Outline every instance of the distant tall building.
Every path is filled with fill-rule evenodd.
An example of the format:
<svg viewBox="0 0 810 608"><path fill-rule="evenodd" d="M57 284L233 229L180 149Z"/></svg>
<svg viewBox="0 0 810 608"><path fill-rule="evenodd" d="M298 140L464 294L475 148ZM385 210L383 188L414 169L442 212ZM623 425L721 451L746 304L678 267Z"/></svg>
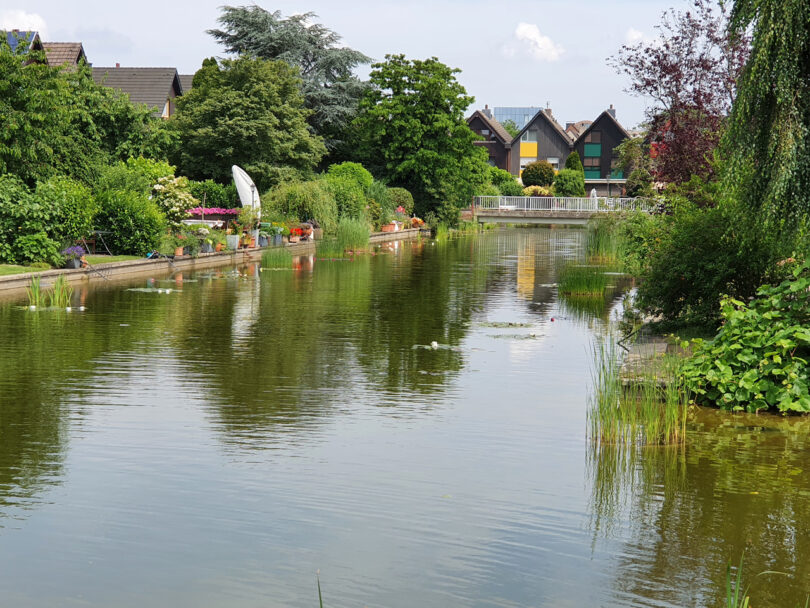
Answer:
<svg viewBox="0 0 810 608"><path fill-rule="evenodd" d="M522 129L542 108L538 107L493 107L495 120L502 124L507 120L512 120L516 125L518 129Z"/></svg>

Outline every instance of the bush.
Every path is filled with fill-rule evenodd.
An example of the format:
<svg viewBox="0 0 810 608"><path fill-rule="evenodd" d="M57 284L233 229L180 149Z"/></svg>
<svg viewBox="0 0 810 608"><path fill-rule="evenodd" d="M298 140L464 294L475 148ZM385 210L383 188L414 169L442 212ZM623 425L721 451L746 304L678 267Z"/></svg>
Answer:
<svg viewBox="0 0 810 608"><path fill-rule="evenodd" d="M34 198L26 185L16 177L11 175L2 175L0 179L0 262L15 264L20 260L19 253L15 244L19 238L40 233L45 233L50 224L51 216L49 207L39 202Z"/></svg>
<svg viewBox="0 0 810 608"><path fill-rule="evenodd" d="M39 262L46 262L51 265L58 266L61 262L61 257L59 253L59 244L48 236L45 232L38 232L38 233L19 236L15 241L13 246L15 254L15 263L20 264L27 264Z"/></svg>
<svg viewBox="0 0 810 608"><path fill-rule="evenodd" d="M100 229L112 233L104 238L113 253L118 254L143 255L158 248L162 234L166 229L166 219L154 201L148 199L146 195L135 191L109 190L98 195L101 208L97 217L97 223Z"/></svg>
<svg viewBox="0 0 810 608"><path fill-rule="evenodd" d="M488 183L483 185L476 189L475 194L477 196L501 196L501 191L493 184Z"/></svg>
<svg viewBox="0 0 810 608"><path fill-rule="evenodd" d="M357 183L365 192L373 183L373 175L359 163L351 162L342 162L344 163L334 164L329 167L326 177L330 180L334 178L346 178Z"/></svg>
<svg viewBox="0 0 810 608"><path fill-rule="evenodd" d="M187 177L179 177L166 176L160 177L152 189L152 198L166 218L170 228L177 229L188 216L188 210L199 206L199 201L191 195Z"/></svg>
<svg viewBox="0 0 810 608"><path fill-rule="evenodd" d="M281 184L262 196L262 207L263 215L270 217L279 217L294 218L301 221L313 219L321 226L326 233L333 234L337 225L338 216L337 205L334 197L329 190L325 180L313 180L304 182L292 182Z"/></svg>
<svg viewBox="0 0 810 608"><path fill-rule="evenodd" d="M174 176L175 168L171 165L164 161L157 161L140 157L138 158L130 158L125 162L121 162L103 169L96 185L99 190L129 190L144 194L149 195L153 187L161 177Z"/></svg>
<svg viewBox="0 0 810 608"><path fill-rule="evenodd" d="M44 182L38 182L34 196L38 203L50 209L50 224L47 229L48 235L53 239L65 244L71 244L78 239L88 236L92 233L94 225L94 219L99 209L98 204L89 188L83 184L69 178L60 176L51 178Z"/></svg>
<svg viewBox="0 0 810 608"><path fill-rule="evenodd" d="M394 208L402 207L409 216L413 214L414 204L414 200L412 194L407 189L399 187L394 187L392 188L388 188L389 195L391 199Z"/></svg>
<svg viewBox="0 0 810 608"><path fill-rule="evenodd" d="M327 188L336 201L338 217L357 218L366 218L366 198L363 187L357 182L349 176L345 175L330 176L325 180Z"/></svg>
<svg viewBox="0 0 810 608"><path fill-rule="evenodd" d="M527 196L533 197L542 196L553 196L553 191L551 187L535 186L531 186L522 189L521 194Z"/></svg>
<svg viewBox="0 0 810 608"><path fill-rule="evenodd" d="M584 168L581 161L577 151L572 151L566 159L564 168L577 171L584 172Z"/></svg>
<svg viewBox="0 0 810 608"><path fill-rule="evenodd" d="M378 204L386 213L393 213L394 207L392 198L387 187L381 182L375 180L366 190L366 193L369 203L374 202Z"/></svg>
<svg viewBox="0 0 810 608"><path fill-rule="evenodd" d="M652 177L647 169L637 168L628 177L625 187L627 196L632 197L649 197L654 195L654 191L652 185Z"/></svg>
<svg viewBox="0 0 810 608"><path fill-rule="evenodd" d="M660 242L662 236L667 229L667 223L671 220L671 216L653 215L641 211L628 214L618 225L619 240L621 244L622 267L625 271L634 276L640 276L645 272L649 265L656 243Z"/></svg>
<svg viewBox="0 0 810 608"><path fill-rule="evenodd" d="M574 196L585 196L584 172L568 169L562 169L556 176L554 180L554 194L557 196L569 197Z"/></svg>
<svg viewBox="0 0 810 608"><path fill-rule="evenodd" d="M210 179L202 181L189 180L189 190L192 196L198 200L201 206L207 207L233 208L237 206L238 196L235 185L232 183L225 185L216 182Z"/></svg>
<svg viewBox="0 0 810 608"><path fill-rule="evenodd" d="M500 195L507 196L519 196L523 195L523 188L509 172L496 167L489 167L489 177L492 184L498 188Z"/></svg>
<svg viewBox="0 0 810 608"><path fill-rule="evenodd" d="M551 164L543 160L530 163L525 167L521 176L524 186L551 186L554 181L555 173Z"/></svg>
<svg viewBox="0 0 810 608"><path fill-rule="evenodd" d="M775 287L763 286L757 292L758 297L748 305L727 296L721 303L723 326L711 342L698 341L693 355L686 361L681 370L681 376L687 388L694 392L698 402L717 405L723 409L755 411L762 409L777 409L782 412L810 412L810 393L807 386L810 381L810 289L809 265L805 263L795 269L790 279Z"/></svg>

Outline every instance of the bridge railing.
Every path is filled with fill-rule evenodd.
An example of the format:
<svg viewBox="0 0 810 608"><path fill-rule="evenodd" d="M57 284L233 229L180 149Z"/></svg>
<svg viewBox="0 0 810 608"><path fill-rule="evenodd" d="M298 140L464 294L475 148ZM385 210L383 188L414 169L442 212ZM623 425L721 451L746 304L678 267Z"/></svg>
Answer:
<svg viewBox="0 0 810 608"><path fill-rule="evenodd" d="M587 197L537 197L515 196L475 196L473 203L475 209L482 210L505 211L589 212L594 213L603 212L654 211L656 204L654 200L641 198Z"/></svg>

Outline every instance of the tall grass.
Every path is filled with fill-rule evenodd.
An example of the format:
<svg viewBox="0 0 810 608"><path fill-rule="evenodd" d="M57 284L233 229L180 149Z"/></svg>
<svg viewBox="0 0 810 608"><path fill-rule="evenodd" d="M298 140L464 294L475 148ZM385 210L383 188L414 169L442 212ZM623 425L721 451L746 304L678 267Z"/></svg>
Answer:
<svg viewBox="0 0 810 608"><path fill-rule="evenodd" d="M64 275L60 275L54 282L53 288L49 294L50 304L51 307L62 308L66 308L70 306L73 293L73 288L66 279Z"/></svg>
<svg viewBox="0 0 810 608"><path fill-rule="evenodd" d="M573 264L566 264L560 271L558 277L558 284L559 292L566 295L583 296L595 296L604 297L609 279L602 268L591 266L585 266Z"/></svg>
<svg viewBox="0 0 810 608"><path fill-rule="evenodd" d="M292 256L290 252L283 248L271 248L262 255L261 264L261 268L292 268L293 264Z"/></svg>
<svg viewBox="0 0 810 608"><path fill-rule="evenodd" d="M437 240L445 240L449 237L450 231L448 225L443 222L441 222L436 225L434 237Z"/></svg>
<svg viewBox="0 0 810 608"><path fill-rule="evenodd" d="M366 220L346 217L339 220L337 229L336 238L338 246L344 250L355 250L367 247L369 243L370 232L368 224Z"/></svg>
<svg viewBox="0 0 810 608"><path fill-rule="evenodd" d="M594 351L593 391L589 401L588 421L591 437L603 443L618 444L661 445L679 444L685 441L686 425L689 404L688 393L677 384L677 359L667 358L649 371L625 382L621 376L621 364L615 344L610 340L596 344Z"/></svg>
<svg viewBox="0 0 810 608"><path fill-rule="evenodd" d="M619 224L620 218L598 216L589 221L587 228L586 249L588 260L592 263L606 265L616 268L620 267L622 255L622 241L619 231Z"/></svg>
<svg viewBox="0 0 810 608"><path fill-rule="evenodd" d="M31 278L30 283L26 290L30 306L41 307L44 303L44 294L41 288L40 277L36 276Z"/></svg>

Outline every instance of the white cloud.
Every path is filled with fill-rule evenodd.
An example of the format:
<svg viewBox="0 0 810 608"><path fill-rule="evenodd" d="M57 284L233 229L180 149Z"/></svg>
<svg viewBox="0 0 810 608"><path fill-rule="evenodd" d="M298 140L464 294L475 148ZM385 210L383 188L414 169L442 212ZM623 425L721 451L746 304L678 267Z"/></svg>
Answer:
<svg viewBox="0 0 810 608"><path fill-rule="evenodd" d="M520 51L527 54L537 61L552 62L558 61L566 49L557 44L547 36L543 35L536 24L525 23L521 22L517 26L514 32L514 40L504 45L502 52L505 57L514 57Z"/></svg>
<svg viewBox="0 0 810 608"><path fill-rule="evenodd" d="M0 11L0 29L11 30L9 29L30 30L39 32L40 38L44 41L48 41L48 30L45 20L39 14L33 13L28 13L20 9L7 9Z"/></svg>

